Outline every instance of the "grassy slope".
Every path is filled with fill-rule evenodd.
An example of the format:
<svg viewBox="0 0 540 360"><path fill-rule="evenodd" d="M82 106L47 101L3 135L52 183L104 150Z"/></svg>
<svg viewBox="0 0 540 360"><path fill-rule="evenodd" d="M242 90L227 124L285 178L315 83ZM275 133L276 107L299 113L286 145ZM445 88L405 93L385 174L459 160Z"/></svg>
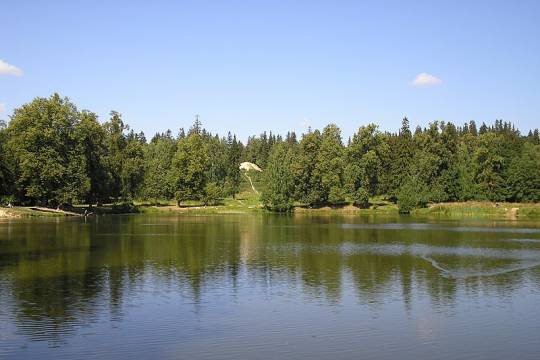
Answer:
<svg viewBox="0 0 540 360"><path fill-rule="evenodd" d="M242 213L263 210L259 200L260 196L253 191L248 180L243 175L240 187L240 191L234 198L230 197L222 199L221 203L216 206L205 206L199 202L183 202L181 207L176 206L176 201L159 201L159 205L151 204L147 202L135 202L141 212L148 213L176 212L203 213ZM254 187L260 192L262 187L261 175L250 171L250 176L253 182Z"/></svg>

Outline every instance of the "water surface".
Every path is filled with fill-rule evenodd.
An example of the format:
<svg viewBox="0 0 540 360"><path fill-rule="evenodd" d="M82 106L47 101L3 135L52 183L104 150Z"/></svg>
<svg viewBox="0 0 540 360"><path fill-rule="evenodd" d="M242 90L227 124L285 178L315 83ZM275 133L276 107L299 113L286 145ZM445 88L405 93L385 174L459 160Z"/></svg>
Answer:
<svg viewBox="0 0 540 360"><path fill-rule="evenodd" d="M253 215L171 216L117 216L81 219L0 220L0 358L12 359L391 359L437 358L442 359L537 359L540 353L540 226L537 222L472 220L450 221L404 217L306 216Z"/></svg>

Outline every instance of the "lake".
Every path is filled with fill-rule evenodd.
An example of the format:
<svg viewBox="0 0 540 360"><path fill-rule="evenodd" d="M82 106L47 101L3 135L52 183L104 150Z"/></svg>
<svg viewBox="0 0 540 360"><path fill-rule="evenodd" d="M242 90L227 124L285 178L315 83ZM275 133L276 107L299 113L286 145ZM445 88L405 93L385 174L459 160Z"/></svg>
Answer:
<svg viewBox="0 0 540 360"><path fill-rule="evenodd" d="M184 215L137 215L88 218L16 219L0 220L0 359L461 359L538 359L540 355L540 223L531 221L449 220L385 216L354 216L274 215L258 213L198 216Z"/></svg>

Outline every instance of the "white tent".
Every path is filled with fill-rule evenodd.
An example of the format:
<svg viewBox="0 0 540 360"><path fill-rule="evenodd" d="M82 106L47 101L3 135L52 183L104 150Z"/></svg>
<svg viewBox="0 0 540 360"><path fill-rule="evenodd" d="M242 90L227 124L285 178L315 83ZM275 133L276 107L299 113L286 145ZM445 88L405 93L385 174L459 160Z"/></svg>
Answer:
<svg viewBox="0 0 540 360"><path fill-rule="evenodd" d="M249 162L242 162L239 167L240 171L241 170L249 171L252 170L260 172L262 171L260 168L260 167L253 163Z"/></svg>

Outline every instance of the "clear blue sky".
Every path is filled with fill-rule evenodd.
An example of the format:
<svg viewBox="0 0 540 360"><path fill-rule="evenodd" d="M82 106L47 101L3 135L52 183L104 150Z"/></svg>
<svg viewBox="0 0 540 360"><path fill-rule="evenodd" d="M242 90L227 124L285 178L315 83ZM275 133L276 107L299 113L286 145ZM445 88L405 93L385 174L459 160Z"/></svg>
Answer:
<svg viewBox="0 0 540 360"><path fill-rule="evenodd" d="M235 131L242 139L265 130L284 133L288 130L304 131L306 126L321 127L330 122L338 123L347 138L360 125L375 121L384 130L397 130L403 116L408 116L413 125L424 125L433 120L452 121L459 124L471 120L491 122L498 118L514 122L523 131L540 126L540 1L186 1L45 1L3 0L0 7L0 102L6 120L13 109L37 96L48 96L54 92L70 97L80 108L95 111L104 122L110 110L118 110L134 129L144 131L149 138L157 131L190 126L197 113L211 132ZM418 80L425 86L414 86L413 81L420 73L427 73Z"/></svg>

